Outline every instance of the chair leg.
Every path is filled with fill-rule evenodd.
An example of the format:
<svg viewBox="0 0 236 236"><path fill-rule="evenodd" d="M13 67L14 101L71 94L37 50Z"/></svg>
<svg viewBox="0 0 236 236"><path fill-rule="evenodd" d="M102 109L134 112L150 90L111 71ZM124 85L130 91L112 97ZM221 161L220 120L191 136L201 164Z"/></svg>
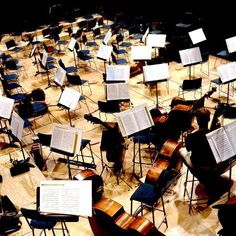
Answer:
<svg viewBox="0 0 236 236"><path fill-rule="evenodd" d="M193 192L194 186L194 177L192 174L192 181L191 192L190 196L189 209L189 215L191 213L192 203Z"/></svg>
<svg viewBox="0 0 236 236"><path fill-rule="evenodd" d="M133 200L131 200L131 212L130 210L131 214L130 212L131 216L133 213Z"/></svg>
<svg viewBox="0 0 236 236"><path fill-rule="evenodd" d="M164 203L163 196L161 196L162 208L163 208L164 220L165 223L167 228L168 228L167 216Z"/></svg>

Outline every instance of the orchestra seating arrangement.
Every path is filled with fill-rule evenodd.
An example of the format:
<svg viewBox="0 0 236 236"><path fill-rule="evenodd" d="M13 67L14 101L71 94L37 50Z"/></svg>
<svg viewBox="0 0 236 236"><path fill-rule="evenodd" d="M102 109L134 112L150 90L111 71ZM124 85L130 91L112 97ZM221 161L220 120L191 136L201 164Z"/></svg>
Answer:
<svg viewBox="0 0 236 236"><path fill-rule="evenodd" d="M222 229L217 214L218 208L207 202L200 208L198 202L203 199L196 197L199 193L198 180L191 164L180 156L180 151L187 146L187 136L198 129L199 125L196 121L198 108L207 108L210 112L210 123L206 137L214 157L214 163L228 164L230 168L226 168L222 175L232 182L229 189L213 203L224 204L235 195L235 163L236 149L232 138L235 131L236 100L235 95L236 64L233 60L234 38L229 52L226 44L223 53L211 54L207 47L207 57L200 50L203 41L209 41L205 26L198 16L187 13L180 19L167 23L163 18L155 18L127 16L120 12L107 12L97 8L97 12L82 13L82 9L74 9L70 12L62 12L63 4L50 6L51 23L37 26L32 24L32 29L0 34L0 226L8 220L20 219L13 235L41 234L50 235L81 235L92 236L125 235L129 236L216 235ZM43 180L58 180L73 183L77 181L90 181L92 190L91 216L67 214L57 215L53 212L41 213L37 190ZM19 212L9 212L6 205L2 200L6 195ZM191 31L202 33L196 36L197 43L190 39ZM204 73L202 62L208 62L208 73ZM72 193L69 199L63 199L62 203L69 203L74 196ZM12 235L7 230L2 232L0 228L0 235ZM24 134L28 123L32 132ZM168 91L165 84L159 82L168 80ZM56 195L50 195L47 199L52 200ZM80 101L84 101L86 106L81 106Z"/></svg>

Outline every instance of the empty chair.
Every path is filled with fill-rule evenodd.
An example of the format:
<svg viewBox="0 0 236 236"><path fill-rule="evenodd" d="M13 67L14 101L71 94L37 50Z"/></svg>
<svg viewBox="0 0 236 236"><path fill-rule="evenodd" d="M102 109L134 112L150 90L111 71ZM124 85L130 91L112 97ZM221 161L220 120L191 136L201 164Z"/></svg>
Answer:
<svg viewBox="0 0 236 236"><path fill-rule="evenodd" d="M22 47L18 47L14 40L12 39L10 40L5 43L8 50L10 51L14 51L16 53L21 51L24 49Z"/></svg>
<svg viewBox="0 0 236 236"><path fill-rule="evenodd" d="M80 51L76 51L77 53L77 55L78 59L83 61L86 62L88 61L90 64L91 67L91 61L92 59L95 65L96 70L97 70L97 66L93 57L88 54L84 53L81 49Z"/></svg>
<svg viewBox="0 0 236 236"><path fill-rule="evenodd" d="M92 94L92 92L89 82L87 80L81 79L79 75L78 74L74 75L71 75L67 73L67 80L69 84L73 85L77 85L79 87L79 91L80 91L82 95L83 93L83 86L88 86L89 90L90 90L90 94Z"/></svg>
<svg viewBox="0 0 236 236"><path fill-rule="evenodd" d="M133 44L132 43L123 41L124 38L122 34L118 34L116 37L117 45L123 47L129 47Z"/></svg>
<svg viewBox="0 0 236 236"><path fill-rule="evenodd" d="M73 66L66 67L62 60L60 58L58 61L59 66L63 69L68 73L72 73L77 72L77 67Z"/></svg>
<svg viewBox="0 0 236 236"><path fill-rule="evenodd" d="M45 236L47 235L46 231L48 230L52 230L52 234L55 236L54 228L57 222L56 220L51 219L48 217L39 213L38 210L31 209L21 208L21 212L23 216L26 220L29 226L32 231L33 236L35 236L35 229L39 229L43 231Z"/></svg>
<svg viewBox="0 0 236 236"><path fill-rule="evenodd" d="M87 47L94 47L99 45L94 41L88 41L87 37L84 33L84 35L82 35L82 40L83 44Z"/></svg>
<svg viewBox="0 0 236 236"><path fill-rule="evenodd" d="M113 51L117 56L122 55L122 54L127 56L128 59L128 54L126 50L122 49L118 49L113 43L112 45Z"/></svg>
<svg viewBox="0 0 236 236"><path fill-rule="evenodd" d="M182 86L181 84L179 87L179 89L178 96L182 95L184 97L185 92L194 92L194 98L196 98L196 92L200 90L200 94L202 97L202 78L196 78L198 79L187 80L183 80Z"/></svg>
<svg viewBox="0 0 236 236"><path fill-rule="evenodd" d="M112 61L113 63L117 65L123 65L128 64L127 60L124 58L116 58L116 57L113 52L111 53Z"/></svg>

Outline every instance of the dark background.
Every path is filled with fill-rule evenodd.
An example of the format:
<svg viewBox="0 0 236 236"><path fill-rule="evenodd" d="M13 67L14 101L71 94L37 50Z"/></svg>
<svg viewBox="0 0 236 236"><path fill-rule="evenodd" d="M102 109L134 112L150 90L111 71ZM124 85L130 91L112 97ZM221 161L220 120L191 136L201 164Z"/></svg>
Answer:
<svg viewBox="0 0 236 236"><path fill-rule="evenodd" d="M177 22L189 20L188 18L194 18L204 30L212 50L216 50L219 48L225 47L225 38L236 35L235 16L235 10L227 0L220 3L200 0L201 1L185 1L181 0L177 1L164 1L146 0L142 1L114 0L62 0L20 1L12 2L9 0L1 3L0 7L1 11L0 30L1 33L33 30L37 27L43 24L48 24L57 19L63 19L68 18L74 14L77 14L78 16L93 13L103 13L111 16L118 12L123 12L126 18L133 19L140 16L145 16L146 18L158 21L168 22L168 28L174 27ZM59 7L54 8L50 14L49 11L50 7L59 4ZM191 14L186 15L186 12L191 12Z"/></svg>

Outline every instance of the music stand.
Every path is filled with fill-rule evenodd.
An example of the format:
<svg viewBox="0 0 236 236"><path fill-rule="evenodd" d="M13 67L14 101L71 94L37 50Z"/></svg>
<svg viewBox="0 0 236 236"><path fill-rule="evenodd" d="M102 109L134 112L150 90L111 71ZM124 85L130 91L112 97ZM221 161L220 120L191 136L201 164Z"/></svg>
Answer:
<svg viewBox="0 0 236 236"><path fill-rule="evenodd" d="M54 80L55 83L59 86L60 86L61 90L63 90L64 81L66 76L66 71L62 68L59 66L56 73Z"/></svg>
<svg viewBox="0 0 236 236"><path fill-rule="evenodd" d="M148 65L143 67L144 83L148 83L152 84L155 83L156 87L156 105L158 108L158 82L161 82L166 81L169 79L170 75L169 70L168 63L161 63L163 64Z"/></svg>
<svg viewBox="0 0 236 236"><path fill-rule="evenodd" d="M106 34L102 42L104 45L107 45L112 35L111 29L109 29Z"/></svg>
<svg viewBox="0 0 236 236"><path fill-rule="evenodd" d="M191 69L192 65L195 65L201 62L202 60L201 52L199 47L193 47L195 48L191 48L182 50L179 51L181 62L183 65L184 66L189 66L189 78L191 81L192 76L191 73Z"/></svg>
<svg viewBox="0 0 236 236"><path fill-rule="evenodd" d="M77 109L76 108L76 106L79 100L81 95L79 91L72 89L66 87L62 92L59 99L58 104L58 106L61 106L67 110L70 126L73 127L71 118L70 113L70 109L73 110Z"/></svg>
<svg viewBox="0 0 236 236"><path fill-rule="evenodd" d="M157 49L160 48L165 48L166 40L166 34L149 34L147 35L146 44L148 46L154 48L155 52L155 58L157 57L156 52Z"/></svg>
<svg viewBox="0 0 236 236"><path fill-rule="evenodd" d="M76 39L75 39L72 37L68 45L68 49L72 52L73 52L74 63L75 65L76 71L77 69L77 64L75 52L75 44L77 43Z"/></svg>
<svg viewBox="0 0 236 236"><path fill-rule="evenodd" d="M130 76L130 66L128 65L107 65L106 68L107 73L106 76L106 83L114 83L128 81Z"/></svg>
<svg viewBox="0 0 236 236"><path fill-rule="evenodd" d="M67 160L68 168L68 173L69 179L72 179L72 175L70 165L70 161L69 157L73 157L76 154L80 155L79 154L81 145L82 135L82 129L69 126L60 124L55 124L53 128L53 130L50 145L50 150L61 154L65 156L66 156Z"/></svg>
<svg viewBox="0 0 236 236"><path fill-rule="evenodd" d="M230 62L230 63L222 65L218 67L217 68L218 73L220 74L220 78L223 84L227 84L227 96L226 107L225 107L227 111L225 112L232 110L233 113L233 111L232 106L231 109L229 108L231 105L229 103L229 89L230 83L236 80L236 62Z"/></svg>
<svg viewBox="0 0 236 236"><path fill-rule="evenodd" d="M206 37L204 33L202 28L201 28L188 32L189 35L193 45L197 44L206 40Z"/></svg>
<svg viewBox="0 0 236 236"><path fill-rule="evenodd" d="M30 57L34 56L34 60L33 64L36 65L37 70L36 71L35 76L37 76L40 72L39 73L39 68L36 56L36 48L38 51L38 47L36 43L34 46L33 44L33 47L30 53Z"/></svg>
<svg viewBox="0 0 236 236"><path fill-rule="evenodd" d="M232 37L225 39L228 52L229 53L231 53L236 52L236 36Z"/></svg>
<svg viewBox="0 0 236 236"><path fill-rule="evenodd" d="M104 70L106 76L106 62L109 61L110 55L111 57L112 50L112 46L102 45L100 45L97 55L98 56L96 57L104 62Z"/></svg>

